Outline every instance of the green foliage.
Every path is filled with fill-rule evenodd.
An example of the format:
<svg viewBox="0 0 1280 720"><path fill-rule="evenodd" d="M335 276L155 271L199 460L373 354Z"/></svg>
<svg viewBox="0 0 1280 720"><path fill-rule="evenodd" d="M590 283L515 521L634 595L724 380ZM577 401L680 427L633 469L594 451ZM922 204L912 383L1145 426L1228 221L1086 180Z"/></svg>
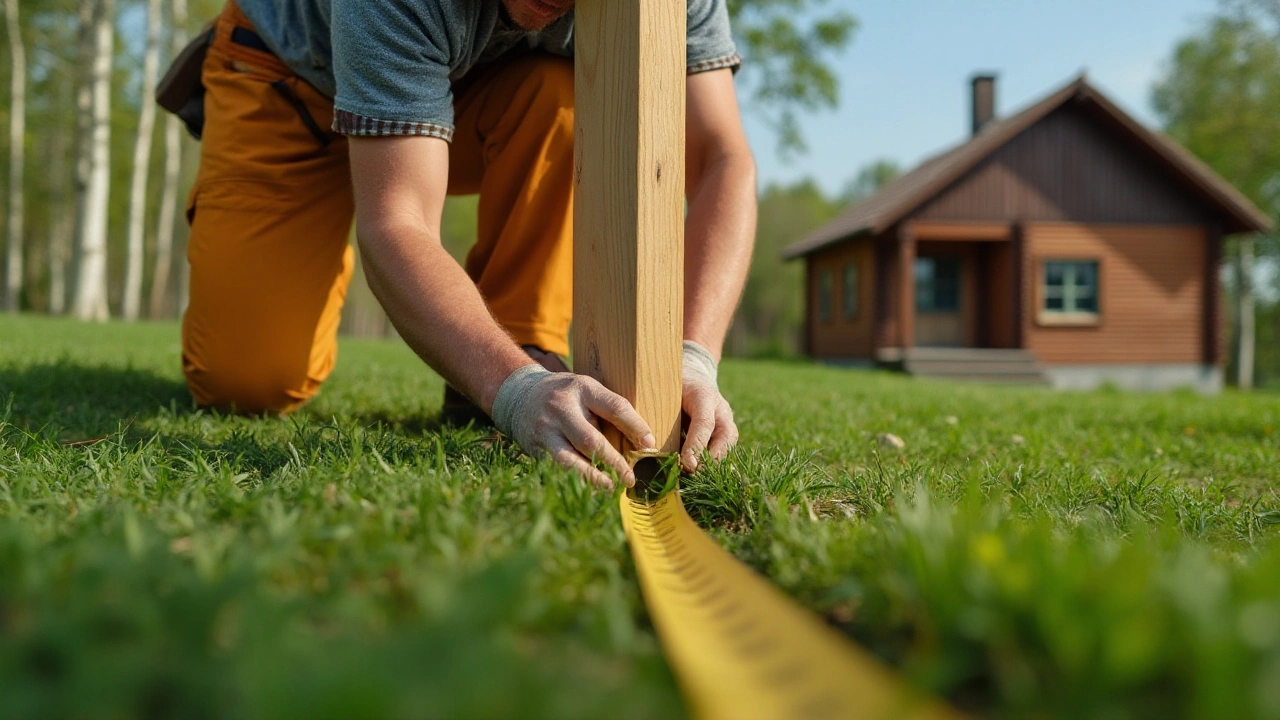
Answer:
<svg viewBox="0 0 1280 720"><path fill-rule="evenodd" d="M1163 80L1153 90L1154 106L1165 122L1168 133L1211 166L1270 214L1280 213L1280 112L1280 44L1249 16L1232 15L1215 17L1203 32L1179 44Z"/></svg>
<svg viewBox="0 0 1280 720"><path fill-rule="evenodd" d="M900 176L904 172L897 162L887 159L882 159L873 162L862 168L855 177L851 179L840 196L841 201L847 203L854 203L867 199L882 187Z"/></svg>
<svg viewBox="0 0 1280 720"><path fill-rule="evenodd" d="M840 206L827 199L820 188L810 179L791 186L770 185L760 196L755 248L745 290L737 311L726 350L737 356L760 356L783 357L797 353L803 318L803 263L782 261L781 252L834 216Z"/></svg>
<svg viewBox="0 0 1280 720"><path fill-rule="evenodd" d="M443 384L398 343L346 341L336 374L316 401L293 419L246 419L193 411L180 380L176 326L85 326L54 320L0 318L0 572L0 716L213 717L521 717L679 716L678 694L656 648L619 526L616 498L595 492L547 462L533 462L481 429L440 427L435 421ZM798 363L729 362L722 379L743 428L744 444L727 461L685 480L684 497L692 515L731 551L906 674L968 710L990 717L1263 718L1280 714L1280 504L1273 470L1280 462L1280 397L1085 394L933 383ZM904 438L906 451L886 450L875 440L884 431Z"/></svg>
<svg viewBox="0 0 1280 720"><path fill-rule="evenodd" d="M743 76L749 79L750 97L755 110L773 126L779 137L779 148L785 152L802 151L806 146L798 127L797 110L806 111L835 107L838 101L838 82L829 57L847 47L858 24L852 15L842 10L825 11L826 0L728 0L728 7L740 52L744 59Z"/></svg>
<svg viewBox="0 0 1280 720"><path fill-rule="evenodd" d="M467 254L477 237L479 197L474 196L453 196L447 197L442 216L441 228L442 244L459 263L464 262Z"/></svg>
<svg viewBox="0 0 1280 720"><path fill-rule="evenodd" d="M782 251L834 217L846 205L861 201L900 174L899 166L894 161L882 159L868 164L854 177L840 197L829 199L812 180L806 179L789 186L771 185L760 194L755 250L744 294L736 314L728 342L727 352L738 357L790 357L799 353L804 317L804 267L802 261L782 262Z"/></svg>

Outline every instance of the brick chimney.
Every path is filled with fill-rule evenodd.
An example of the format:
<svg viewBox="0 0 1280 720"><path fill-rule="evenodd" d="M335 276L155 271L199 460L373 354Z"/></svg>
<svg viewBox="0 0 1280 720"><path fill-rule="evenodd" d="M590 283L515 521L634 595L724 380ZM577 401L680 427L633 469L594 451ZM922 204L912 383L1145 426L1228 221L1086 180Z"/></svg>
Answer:
<svg viewBox="0 0 1280 720"><path fill-rule="evenodd" d="M993 73L979 73L972 78L972 131L975 136L988 124L996 119L995 102L997 76Z"/></svg>

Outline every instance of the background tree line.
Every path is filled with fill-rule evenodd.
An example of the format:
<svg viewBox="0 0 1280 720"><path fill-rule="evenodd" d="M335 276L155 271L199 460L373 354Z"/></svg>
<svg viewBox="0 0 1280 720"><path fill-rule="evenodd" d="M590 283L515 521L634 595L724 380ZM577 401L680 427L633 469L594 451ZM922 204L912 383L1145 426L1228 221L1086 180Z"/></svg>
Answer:
<svg viewBox="0 0 1280 720"><path fill-rule="evenodd" d="M0 115L0 157L4 157L3 309L72 315L87 320L178 317L185 299L185 195L193 179L198 149L172 117L158 116L152 98L156 78L189 36L218 14L223 0L2 0L5 18ZM1280 0L1222 0L1217 12L1172 51L1163 77L1151 92L1163 129L1206 161L1274 217L1280 209ZM746 110L776 129L777 151L797 157L806 149L797 120L800 113L834 107L838 102L834 55L851 41L857 23L846 13L825 7L824 0L729 0L738 42L748 62L739 77ZM892 161L881 161L855 172L843 192L831 197L811 181L763 188L756 256L727 349L737 355L789 356L798 352L802 313L802 267L780 262L780 250L835 215L844 205L866 196L900 171ZM1274 273L1280 254L1275 238L1244 238L1229 247L1233 371L1243 385L1280 381L1280 306ZM476 198L451 198L446 208L442 239L457 256L463 256L475 237ZM359 277L350 294L343 331L378 336L392 330Z"/></svg>
<svg viewBox="0 0 1280 720"><path fill-rule="evenodd" d="M0 95L0 157L5 158L3 248L0 305L4 310L67 314L85 320L175 318L185 305L185 195L193 180L198 150L173 118L157 116L153 96L156 79L189 37L216 16L225 0L2 0L5 19L0 69L8 81ZM795 113L836 104L836 83L830 56L849 42L856 23L847 13L822 7L825 0L729 0L740 47L751 69L742 75L752 109L777 129L780 148L802 148ZM450 201L444 228L446 244L460 256L474 239L476 199L462 198ZM390 330L361 280L356 281L344 324L349 332L382 333Z"/></svg>

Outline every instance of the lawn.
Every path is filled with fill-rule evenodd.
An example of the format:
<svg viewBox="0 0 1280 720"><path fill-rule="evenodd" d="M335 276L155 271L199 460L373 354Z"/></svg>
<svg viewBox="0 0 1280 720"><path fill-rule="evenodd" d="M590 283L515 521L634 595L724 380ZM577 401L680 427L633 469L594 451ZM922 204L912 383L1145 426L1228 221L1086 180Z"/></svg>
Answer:
<svg viewBox="0 0 1280 720"><path fill-rule="evenodd" d="M532 461L483 429L439 426L442 381L395 343L345 340L337 371L316 402L291 419L245 419L196 411L182 387L175 325L88 326L58 320L0 317L0 717L218 718L316 717L672 717L684 711L648 622L612 496L594 491L549 463ZM945 384L796 363L726 362L721 383L736 409L744 440L729 460L685 480L684 497L692 515L725 547L917 684L978 715L996 717L1193 718L1280 717L1280 501L1280 397L1081 393ZM900 435L904 451L880 445L880 433Z"/></svg>

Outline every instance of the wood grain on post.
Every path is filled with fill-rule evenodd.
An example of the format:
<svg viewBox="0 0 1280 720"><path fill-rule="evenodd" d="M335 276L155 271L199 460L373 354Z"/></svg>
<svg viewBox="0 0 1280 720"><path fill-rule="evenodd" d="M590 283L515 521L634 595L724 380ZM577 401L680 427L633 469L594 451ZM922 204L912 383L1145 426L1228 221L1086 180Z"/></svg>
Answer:
<svg viewBox="0 0 1280 720"><path fill-rule="evenodd" d="M632 402L651 427L662 451L677 452L680 438L681 348L683 321L683 283L686 5L684 0L579 0L575 12L575 65L574 362L576 371L594 377ZM617 432L609 438L619 445Z"/></svg>

